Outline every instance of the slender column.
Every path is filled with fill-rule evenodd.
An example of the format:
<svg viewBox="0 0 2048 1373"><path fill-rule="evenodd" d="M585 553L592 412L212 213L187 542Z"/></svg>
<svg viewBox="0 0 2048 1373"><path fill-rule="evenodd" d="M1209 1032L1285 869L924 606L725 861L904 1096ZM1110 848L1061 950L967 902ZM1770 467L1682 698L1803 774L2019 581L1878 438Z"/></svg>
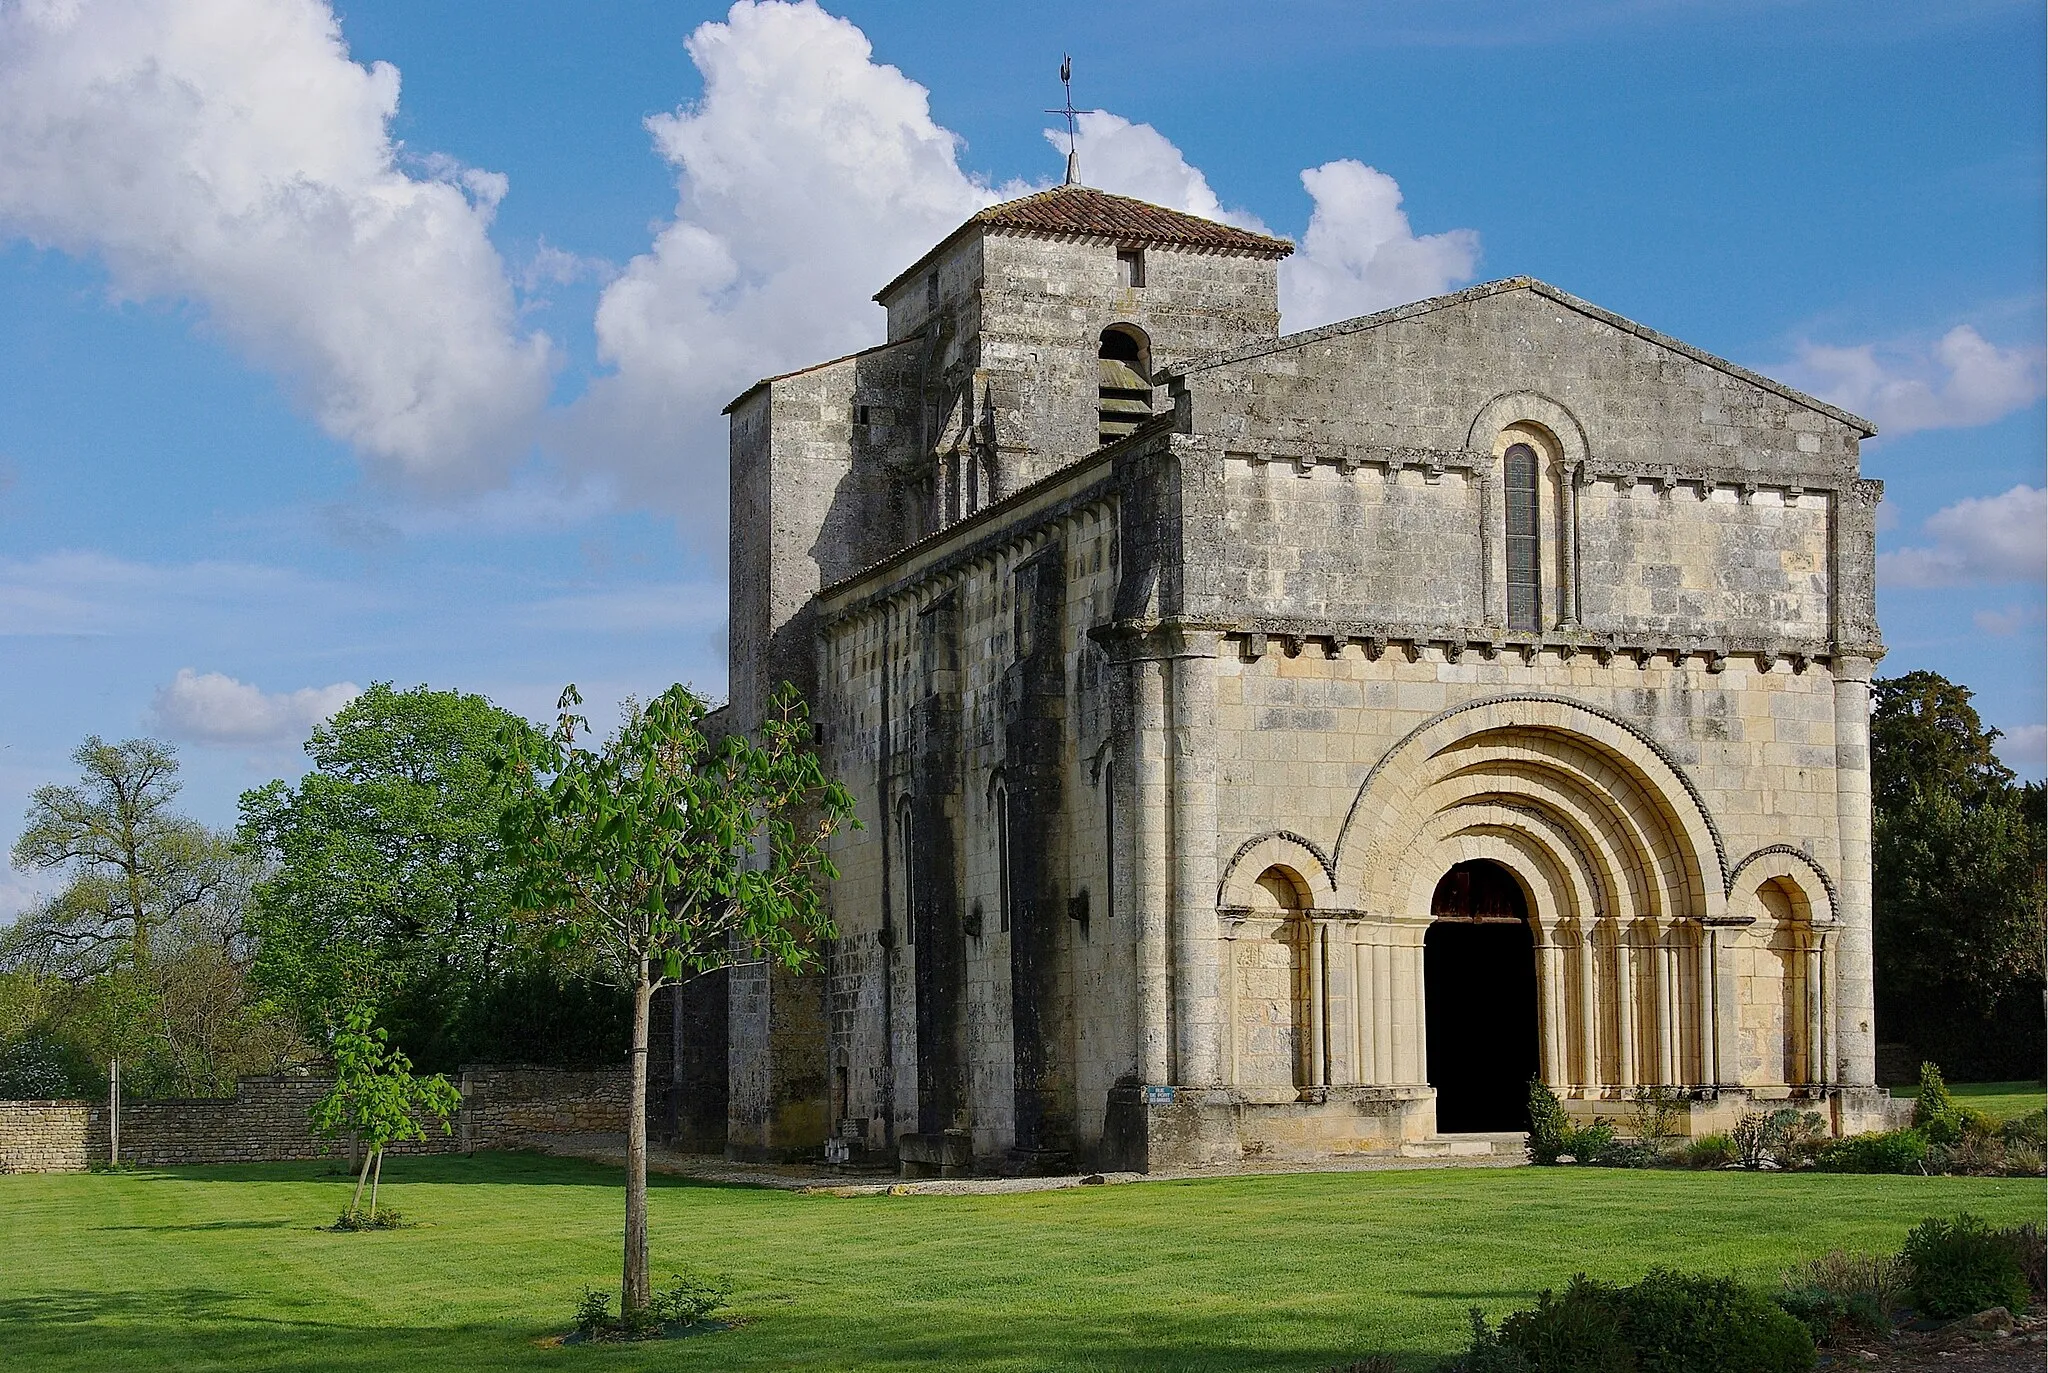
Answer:
<svg viewBox="0 0 2048 1373"><path fill-rule="evenodd" d="M1619 1059L1618 1085L1627 1088L1637 1085L1636 1034L1636 1004L1633 950L1626 925L1617 921L1616 956L1616 984L1618 1045Z"/></svg>
<svg viewBox="0 0 2048 1373"><path fill-rule="evenodd" d="M1715 926L1702 925L1699 930L1698 961L1698 986L1700 1033L1700 1085L1717 1086L1720 1082L1720 1043L1721 1001L1719 979L1719 931Z"/></svg>
<svg viewBox="0 0 2048 1373"><path fill-rule="evenodd" d="M1822 1045L1819 1079L1824 1085L1841 1081L1837 1069L1839 1054L1835 1028L1839 995L1836 990L1839 976L1837 938L1832 930L1821 937L1821 1007L1820 1022Z"/></svg>
<svg viewBox="0 0 2048 1373"><path fill-rule="evenodd" d="M1239 996L1238 933L1232 933L1220 944L1225 1007L1224 1024L1225 1040L1223 1064L1225 1081L1234 1087L1239 1081L1241 1051L1239 1042L1241 1013Z"/></svg>
<svg viewBox="0 0 2048 1373"><path fill-rule="evenodd" d="M1215 634L1196 634L1181 654L1172 659L1169 703L1172 806L1171 828L1173 895L1171 930L1177 1081L1201 1086L1221 1082L1218 934L1215 904L1217 811L1215 756Z"/></svg>
<svg viewBox="0 0 2048 1373"><path fill-rule="evenodd" d="M1325 1086L1328 1081L1327 1031L1328 985L1325 948L1326 928L1321 922L1311 922L1308 933L1309 973L1309 1081L1312 1086Z"/></svg>
<svg viewBox="0 0 2048 1373"><path fill-rule="evenodd" d="M1838 895L1841 930L1835 941L1836 968L1834 1029L1840 1081L1850 1086L1872 1086L1875 1079L1874 991L1872 979L1871 910L1871 791L1869 745L1870 660L1847 655L1834 661L1837 806L1841 867Z"/></svg>
<svg viewBox="0 0 2048 1373"><path fill-rule="evenodd" d="M1355 925L1352 930L1353 943L1351 948L1353 997L1352 1010L1353 1040L1352 1081L1360 1085L1376 1081L1374 1074L1373 1000L1371 990L1369 945L1360 941L1364 931Z"/></svg>
<svg viewBox="0 0 2048 1373"><path fill-rule="evenodd" d="M1802 951L1803 1013L1801 1056L1802 1075L1807 1084L1819 1084L1823 1079L1820 1070L1823 1052L1821 976L1821 953L1818 939L1810 934L1807 945Z"/></svg>
<svg viewBox="0 0 2048 1373"><path fill-rule="evenodd" d="M1576 628L1579 614L1578 603L1579 502L1582 467L1575 464L1566 469L1562 506L1560 601L1560 628Z"/></svg>
<svg viewBox="0 0 2048 1373"><path fill-rule="evenodd" d="M1596 975L1594 937L1597 922L1590 916L1582 916L1579 922L1579 995L1580 1082L1589 1094L1597 1090L1600 1078L1598 1055L1598 1025L1599 1007L1596 995Z"/></svg>
<svg viewBox="0 0 2048 1373"><path fill-rule="evenodd" d="M1396 1063L1396 1042L1394 1028L1394 1002L1392 980L1391 950L1385 942L1375 942L1368 946L1373 977L1374 1082L1381 1085L1389 1085L1399 1081Z"/></svg>
<svg viewBox="0 0 2048 1373"><path fill-rule="evenodd" d="M1387 949L1394 963L1394 995L1400 1010L1394 1024L1396 1080L1404 1084L1418 1084L1427 1080L1420 1040L1426 1023L1425 990L1419 967L1421 949L1405 942L1406 931L1397 927L1396 937L1402 941Z"/></svg>
<svg viewBox="0 0 2048 1373"><path fill-rule="evenodd" d="M1130 813L1133 830L1132 886L1137 949L1138 1061L1140 1076L1148 1084L1172 1082L1167 941L1167 772L1162 664L1141 659L1130 664L1134 694L1133 764L1131 771L1136 797Z"/></svg>
<svg viewBox="0 0 2048 1373"><path fill-rule="evenodd" d="M1653 950L1657 978L1656 991L1657 1039L1659 1081L1666 1086L1677 1083L1676 1065L1677 1047L1674 951L1669 944L1670 931L1666 929L1658 932Z"/></svg>

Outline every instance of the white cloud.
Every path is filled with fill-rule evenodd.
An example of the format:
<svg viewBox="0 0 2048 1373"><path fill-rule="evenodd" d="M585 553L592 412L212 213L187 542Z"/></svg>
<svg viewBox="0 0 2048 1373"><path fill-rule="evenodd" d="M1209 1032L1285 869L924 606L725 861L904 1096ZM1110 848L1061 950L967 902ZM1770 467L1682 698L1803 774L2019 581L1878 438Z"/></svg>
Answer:
<svg viewBox="0 0 2048 1373"><path fill-rule="evenodd" d="M2010 636L2042 621L2045 615L2041 606L2009 605L1998 609L1981 609L1973 612L1972 621L1981 632L1997 636Z"/></svg>
<svg viewBox="0 0 2048 1373"><path fill-rule="evenodd" d="M1965 499L1943 508L1925 521L1923 528L1934 540L1933 544L1911 546L1878 555L1880 581L1896 587L1936 587L1975 583L2041 582L2048 577L2048 491L2021 484L1997 496Z"/></svg>
<svg viewBox="0 0 2048 1373"><path fill-rule="evenodd" d="M2048 769L2048 725L2034 724L2004 730L1994 746L2002 761L2024 776L2038 778Z"/></svg>
<svg viewBox="0 0 2048 1373"><path fill-rule="evenodd" d="M667 508L700 536L723 528L725 439L719 407L753 380L878 342L884 321L869 296L996 194L959 169L957 138L931 120L927 91L891 66L876 64L864 33L814 5L740 1L724 19L699 26L685 44L705 83L696 103L646 121L658 152L676 170L678 201L674 218L604 291L595 321L600 357L616 371L593 385L556 438L562 448L618 478L625 498Z"/></svg>
<svg viewBox="0 0 2048 1373"><path fill-rule="evenodd" d="M26 0L0 7L0 230L105 263L116 291L126 297L189 300L259 367L277 371L330 435L354 445L377 469L438 488L483 483L524 447L549 385L553 351L544 335L517 333L512 288L485 231L507 180L439 156L409 159L388 134L400 91L395 67L354 63L325 0Z"/></svg>
<svg viewBox="0 0 2048 1373"><path fill-rule="evenodd" d="M534 602L513 613L515 621L532 628L583 633L642 633L712 628L722 623L727 611L727 592L722 584L680 583L627 585L608 590L551 597Z"/></svg>
<svg viewBox="0 0 2048 1373"><path fill-rule="evenodd" d="M1106 111L1089 111L1078 116L1076 141L1081 181L1086 185L1262 233L1270 232L1258 218L1245 211L1224 208L1202 172L1189 164L1178 148L1150 124L1136 124ZM1064 129L1044 129L1044 138L1064 156L1068 139Z"/></svg>
<svg viewBox="0 0 2048 1373"><path fill-rule="evenodd" d="M206 562L159 564L130 561L91 551L53 553L23 560L0 559L0 636L98 636L155 629L171 623L189 629L199 621L245 626L250 618L288 607L301 618L316 607L364 598L348 587L314 581L290 570L247 563Z"/></svg>
<svg viewBox="0 0 2048 1373"><path fill-rule="evenodd" d="M150 711L150 726L171 736L204 744L288 743L303 740L314 724L324 721L361 693L359 687L348 682L272 694L218 672L200 674L186 667L179 670L172 682L156 689Z"/></svg>
<svg viewBox="0 0 2048 1373"><path fill-rule="evenodd" d="M1393 177L1355 160L1342 159L1303 171L1301 178L1315 205L1299 252L1280 268L1281 306L1285 327L1292 332L1442 293L1473 278L1480 256L1480 239L1476 230L1462 228L1417 237L1402 207L1402 192Z"/></svg>
<svg viewBox="0 0 2048 1373"><path fill-rule="evenodd" d="M1814 394L1873 421L1886 434L1987 424L2033 403L2043 395L2043 353L2037 348L2001 348L1986 340L1973 328L1965 324L1950 330L1931 346L1898 344L1839 347L1805 343L1785 371Z"/></svg>
<svg viewBox="0 0 2048 1373"><path fill-rule="evenodd" d="M1299 249L1278 268L1283 328L1293 332L1442 293L1472 279L1481 253L1476 230L1458 229L1418 237L1403 210L1401 188L1391 176L1355 160L1342 159L1303 171L1300 176L1314 206ZM1255 215L1223 206L1204 175L1157 129L1101 111L1079 116L1077 142L1081 179L1089 185L1263 233L1272 232ZM1066 149L1065 130L1047 129L1043 134L1056 150Z"/></svg>

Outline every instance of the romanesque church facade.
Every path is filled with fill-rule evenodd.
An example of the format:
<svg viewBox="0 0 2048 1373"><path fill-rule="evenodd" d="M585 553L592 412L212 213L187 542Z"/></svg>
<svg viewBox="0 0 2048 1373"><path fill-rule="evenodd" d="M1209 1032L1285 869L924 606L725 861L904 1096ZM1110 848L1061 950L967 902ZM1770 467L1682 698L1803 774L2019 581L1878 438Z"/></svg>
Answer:
<svg viewBox="0 0 2048 1373"><path fill-rule="evenodd" d="M811 699L827 767L854 790L863 827L839 837L823 968L800 977L736 969L724 994L726 1142L746 1158L817 1150L930 1168L1180 1167L1364 1153L1469 1151L1522 1124L1527 1079L1540 1076L1578 1113L1618 1114L1641 1085L1682 1089L1691 1129L1722 1128L1757 1103L1797 1103L1845 1130L1883 1122L1872 1035L1868 692L1881 644L1874 609L1875 483L1858 476L1867 422L1534 280L1515 278L1281 337L1275 273L1290 244L1073 184L983 211L881 290L887 343L753 386L731 404L731 727L746 727L785 678Z"/></svg>

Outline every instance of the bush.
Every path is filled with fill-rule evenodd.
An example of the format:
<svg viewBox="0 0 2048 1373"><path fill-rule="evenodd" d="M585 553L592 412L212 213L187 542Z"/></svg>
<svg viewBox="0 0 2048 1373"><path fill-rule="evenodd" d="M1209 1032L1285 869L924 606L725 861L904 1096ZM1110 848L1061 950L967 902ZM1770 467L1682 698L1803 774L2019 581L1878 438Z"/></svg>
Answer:
<svg viewBox="0 0 2048 1373"><path fill-rule="evenodd" d="M577 1309L576 1334L587 1341L632 1341L654 1339L685 1332L704 1323L726 1303L732 1286L726 1278L695 1274L672 1274L672 1284L656 1292L644 1310L614 1318L610 1313L611 1293L587 1287Z"/></svg>
<svg viewBox="0 0 2048 1373"><path fill-rule="evenodd" d="M2039 1224L2030 1222L2018 1226L2008 1227L1997 1232L1999 1239L2009 1247L2027 1282L2032 1300L2037 1306L2048 1300L2048 1243Z"/></svg>
<svg viewBox="0 0 2048 1373"><path fill-rule="evenodd" d="M1725 1132L1714 1132L1695 1137L1685 1146L1684 1157L1687 1166L1704 1169L1723 1168L1739 1160L1739 1154L1733 1138Z"/></svg>
<svg viewBox="0 0 2048 1373"><path fill-rule="evenodd" d="M1921 1064L1919 1094L1915 1102L1912 1123L1934 1146L1953 1146L1966 1140L1983 1141L2000 1135L1999 1125L1983 1111L1958 1104L1949 1091L1937 1066L1930 1061Z"/></svg>
<svg viewBox="0 0 2048 1373"><path fill-rule="evenodd" d="M1741 1118L1732 1133L1739 1161L1745 1169L1758 1170L1768 1167L1783 1168L1796 1161L1807 1144L1819 1135L1822 1125L1817 1113L1801 1113L1788 1107L1768 1112L1750 1112Z"/></svg>
<svg viewBox="0 0 2048 1373"><path fill-rule="evenodd" d="M1923 1061L1919 1069L1918 1092L1914 1105L1912 1125L1923 1129L1935 1122L1951 1116L1955 1110L1954 1102L1938 1066L1931 1061Z"/></svg>
<svg viewBox="0 0 2048 1373"><path fill-rule="evenodd" d="M1539 1079L1531 1079L1528 1091L1528 1110L1531 1124L1528 1147L1532 1162L1541 1165L1555 1165L1568 1149L1572 1131L1568 1118L1557 1096Z"/></svg>
<svg viewBox="0 0 2048 1373"><path fill-rule="evenodd" d="M1927 1139L1916 1129L1904 1129L1843 1137L1824 1145L1816 1158L1816 1165L1822 1172L1896 1174L1919 1172L1928 1152Z"/></svg>
<svg viewBox="0 0 2048 1373"><path fill-rule="evenodd" d="M1831 1344L1847 1333L1881 1333L1887 1330L1906 1293L1908 1269L1899 1255L1850 1254L1837 1249L1822 1258L1801 1265L1783 1274L1783 1287L1776 1299L1779 1306L1804 1324L1817 1344Z"/></svg>
<svg viewBox="0 0 2048 1373"><path fill-rule="evenodd" d="M1654 1149L1665 1140L1681 1134L1686 1112L1683 1095L1671 1086L1649 1085L1637 1089L1631 1094L1630 1133L1635 1140Z"/></svg>
<svg viewBox="0 0 2048 1373"><path fill-rule="evenodd" d="M1508 1315L1494 1334L1475 1311L1472 1349L1450 1367L1464 1373L1632 1373L1802 1373L1814 1366L1814 1346L1805 1326L1775 1305L1731 1280L1657 1269L1629 1288L1575 1276L1562 1295L1542 1292L1535 1307Z"/></svg>
<svg viewBox="0 0 2048 1373"><path fill-rule="evenodd" d="M386 1206L373 1215L360 1211L343 1211L332 1226L326 1228L330 1231L345 1233L416 1228L419 1223L408 1219L396 1209Z"/></svg>
<svg viewBox="0 0 2048 1373"><path fill-rule="evenodd" d="M2031 1144L2038 1148L2048 1143L2048 1109L2009 1119L1998 1129L2001 1140L2009 1146L2016 1144Z"/></svg>
<svg viewBox="0 0 2048 1373"><path fill-rule="evenodd" d="M1998 1305L2014 1311L2023 1310L2031 1293L2019 1246L2006 1232L1993 1231L1983 1220L1964 1212L1951 1220L1929 1218L1911 1230L1901 1254L1912 1271L1910 1291L1921 1315L1942 1319L1966 1316Z"/></svg>

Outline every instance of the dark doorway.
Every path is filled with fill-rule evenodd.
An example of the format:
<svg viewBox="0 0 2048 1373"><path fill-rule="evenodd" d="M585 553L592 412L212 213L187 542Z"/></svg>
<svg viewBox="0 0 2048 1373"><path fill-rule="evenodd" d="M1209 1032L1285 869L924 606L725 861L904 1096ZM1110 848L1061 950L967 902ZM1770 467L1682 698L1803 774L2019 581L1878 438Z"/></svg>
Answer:
<svg viewBox="0 0 2048 1373"><path fill-rule="evenodd" d="M1537 999L1532 935L1522 888L1504 868L1486 860L1474 860L1455 865L1438 884L1432 902L1433 922L1425 937L1426 1044L1428 1080L1437 1090L1438 1129L1442 1132L1510 1131L1528 1129L1527 1089L1538 1068Z"/></svg>

